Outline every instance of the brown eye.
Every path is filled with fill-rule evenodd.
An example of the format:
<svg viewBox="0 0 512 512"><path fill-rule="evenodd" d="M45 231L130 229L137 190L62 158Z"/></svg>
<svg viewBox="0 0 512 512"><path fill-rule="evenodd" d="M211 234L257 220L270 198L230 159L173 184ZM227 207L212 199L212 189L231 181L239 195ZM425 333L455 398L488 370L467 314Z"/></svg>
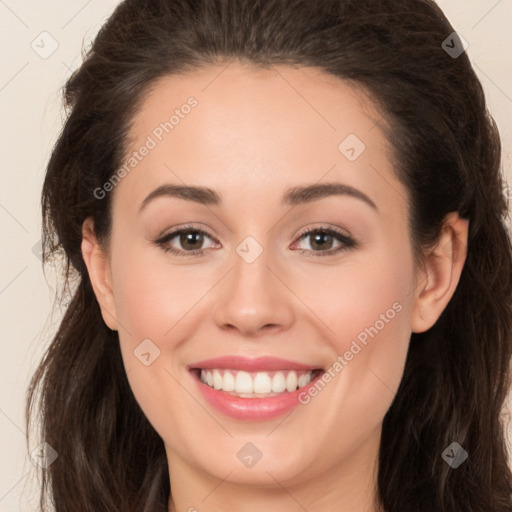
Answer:
<svg viewBox="0 0 512 512"><path fill-rule="evenodd" d="M312 256L325 256L332 255L356 246L356 242L349 236L336 231L330 228L316 228L302 233L299 238L299 240L310 240L310 248L303 249L299 249L303 255L305 253ZM335 245L337 241L337 246Z"/></svg>
<svg viewBox="0 0 512 512"><path fill-rule="evenodd" d="M165 251L180 256L195 256L204 254L204 244L207 238L215 241L207 232L197 228L186 226L165 235L153 242Z"/></svg>
<svg viewBox="0 0 512 512"><path fill-rule="evenodd" d="M190 231L188 232L184 232L179 235L179 241L182 248L187 249L193 250L200 249L204 242L204 235L197 231Z"/></svg>

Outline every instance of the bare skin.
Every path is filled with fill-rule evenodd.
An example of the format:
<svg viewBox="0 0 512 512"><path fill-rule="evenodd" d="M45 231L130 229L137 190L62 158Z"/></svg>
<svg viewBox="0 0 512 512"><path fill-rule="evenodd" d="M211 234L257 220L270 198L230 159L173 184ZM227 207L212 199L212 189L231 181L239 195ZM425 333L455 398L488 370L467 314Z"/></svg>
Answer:
<svg viewBox="0 0 512 512"><path fill-rule="evenodd" d="M468 224L454 213L447 216L441 240L420 269L415 266L408 231L407 191L395 176L379 113L364 95L340 80L310 68L275 67L262 72L233 62L159 80L135 114L130 149L135 152L173 111L193 96L198 103L113 189L113 231L109 247L103 250L96 241L92 220L84 222L82 250L105 323L119 332L122 354L130 385L144 413L165 443L171 485L170 512L201 512L278 510L282 512L377 512L377 464L382 422L400 383L411 333L425 331L435 323L454 293L464 264ZM274 356L328 369L341 355L347 363L318 394L283 417L262 421L238 420L223 414L206 402L187 366L192 362L225 355ZM336 194L292 206L280 204L282 195L291 187L337 182L363 193L372 203L353 195ZM155 197L140 209L145 198L163 183L208 187L222 196L220 205L206 205L170 196ZM154 242L163 235L189 224L208 233L196 246L204 252L193 257L177 235L165 244L183 253L176 256ZM302 236L303 231L331 227L356 242L352 247L334 237L319 248L312 234ZM144 365L133 353L143 339L149 339L161 352L151 365ZM261 254L250 264L235 250L250 235L262 249ZM250 441L263 455L253 467L246 467L236 455ZM370 326L377 330L349 361L352 344ZM339 145L352 133L366 146L363 152L354 139L340 151Z"/></svg>

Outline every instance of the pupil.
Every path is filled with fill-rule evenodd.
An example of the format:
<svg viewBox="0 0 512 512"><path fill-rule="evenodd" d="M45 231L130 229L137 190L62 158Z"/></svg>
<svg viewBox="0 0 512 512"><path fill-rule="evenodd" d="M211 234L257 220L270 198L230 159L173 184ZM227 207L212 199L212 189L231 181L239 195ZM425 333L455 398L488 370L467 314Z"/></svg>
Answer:
<svg viewBox="0 0 512 512"><path fill-rule="evenodd" d="M199 237L199 247L203 246L202 245L202 234L197 232L195 232L191 233L181 234L180 238L180 242L182 245L182 247L187 248L187 244L191 243L192 245L191 249L195 249L198 247L194 247L194 241L197 245L198 240L196 239L194 240L195 237Z"/></svg>
<svg viewBox="0 0 512 512"><path fill-rule="evenodd" d="M328 242L332 242L332 235L325 233L319 232L321 233L318 233L313 236L313 241L312 246L314 249L316 244L317 248L325 248L326 244L321 242L321 240L326 237L330 240L328 240L327 245L329 245Z"/></svg>

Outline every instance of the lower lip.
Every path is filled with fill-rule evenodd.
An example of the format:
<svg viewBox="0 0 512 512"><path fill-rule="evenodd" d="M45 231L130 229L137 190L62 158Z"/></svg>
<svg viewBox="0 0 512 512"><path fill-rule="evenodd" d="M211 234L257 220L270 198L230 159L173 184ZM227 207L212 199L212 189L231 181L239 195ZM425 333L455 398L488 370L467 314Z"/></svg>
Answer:
<svg viewBox="0 0 512 512"><path fill-rule="evenodd" d="M307 393L309 388L315 385L316 381L323 375L320 372L311 382L299 389L293 392L284 392L281 394L266 398L245 398L232 395L227 392L216 390L203 383L196 374L194 374L200 390L203 394L208 403L222 413L240 420L258 421L267 420L278 417L289 411L301 403L299 400L299 394Z"/></svg>

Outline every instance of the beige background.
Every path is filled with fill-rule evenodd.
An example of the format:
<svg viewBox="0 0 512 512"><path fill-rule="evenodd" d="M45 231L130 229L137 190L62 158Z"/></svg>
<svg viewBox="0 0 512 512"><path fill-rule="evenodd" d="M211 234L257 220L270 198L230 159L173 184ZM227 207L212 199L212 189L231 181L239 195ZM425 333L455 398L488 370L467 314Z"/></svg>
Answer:
<svg viewBox="0 0 512 512"><path fill-rule="evenodd" d="M54 283L52 276L44 278L38 253L40 234L39 196L46 162L61 125L60 88L68 76L80 63L82 42L87 45L119 1L113 0L28 1L0 0L0 42L2 49L2 64L0 70L0 114L2 154L0 197L1 262L0 269L0 312L1 346L0 369L0 512L34 511L38 492L29 457L25 451L24 396L28 381L59 318L58 310L50 317ZM469 43L468 52L486 91L490 109L498 124L503 140L505 176L512 187L512 59L510 51L512 47L512 0L439 0L440 4L455 27ZM43 58L38 54L51 51L53 46L59 45L52 54Z"/></svg>

